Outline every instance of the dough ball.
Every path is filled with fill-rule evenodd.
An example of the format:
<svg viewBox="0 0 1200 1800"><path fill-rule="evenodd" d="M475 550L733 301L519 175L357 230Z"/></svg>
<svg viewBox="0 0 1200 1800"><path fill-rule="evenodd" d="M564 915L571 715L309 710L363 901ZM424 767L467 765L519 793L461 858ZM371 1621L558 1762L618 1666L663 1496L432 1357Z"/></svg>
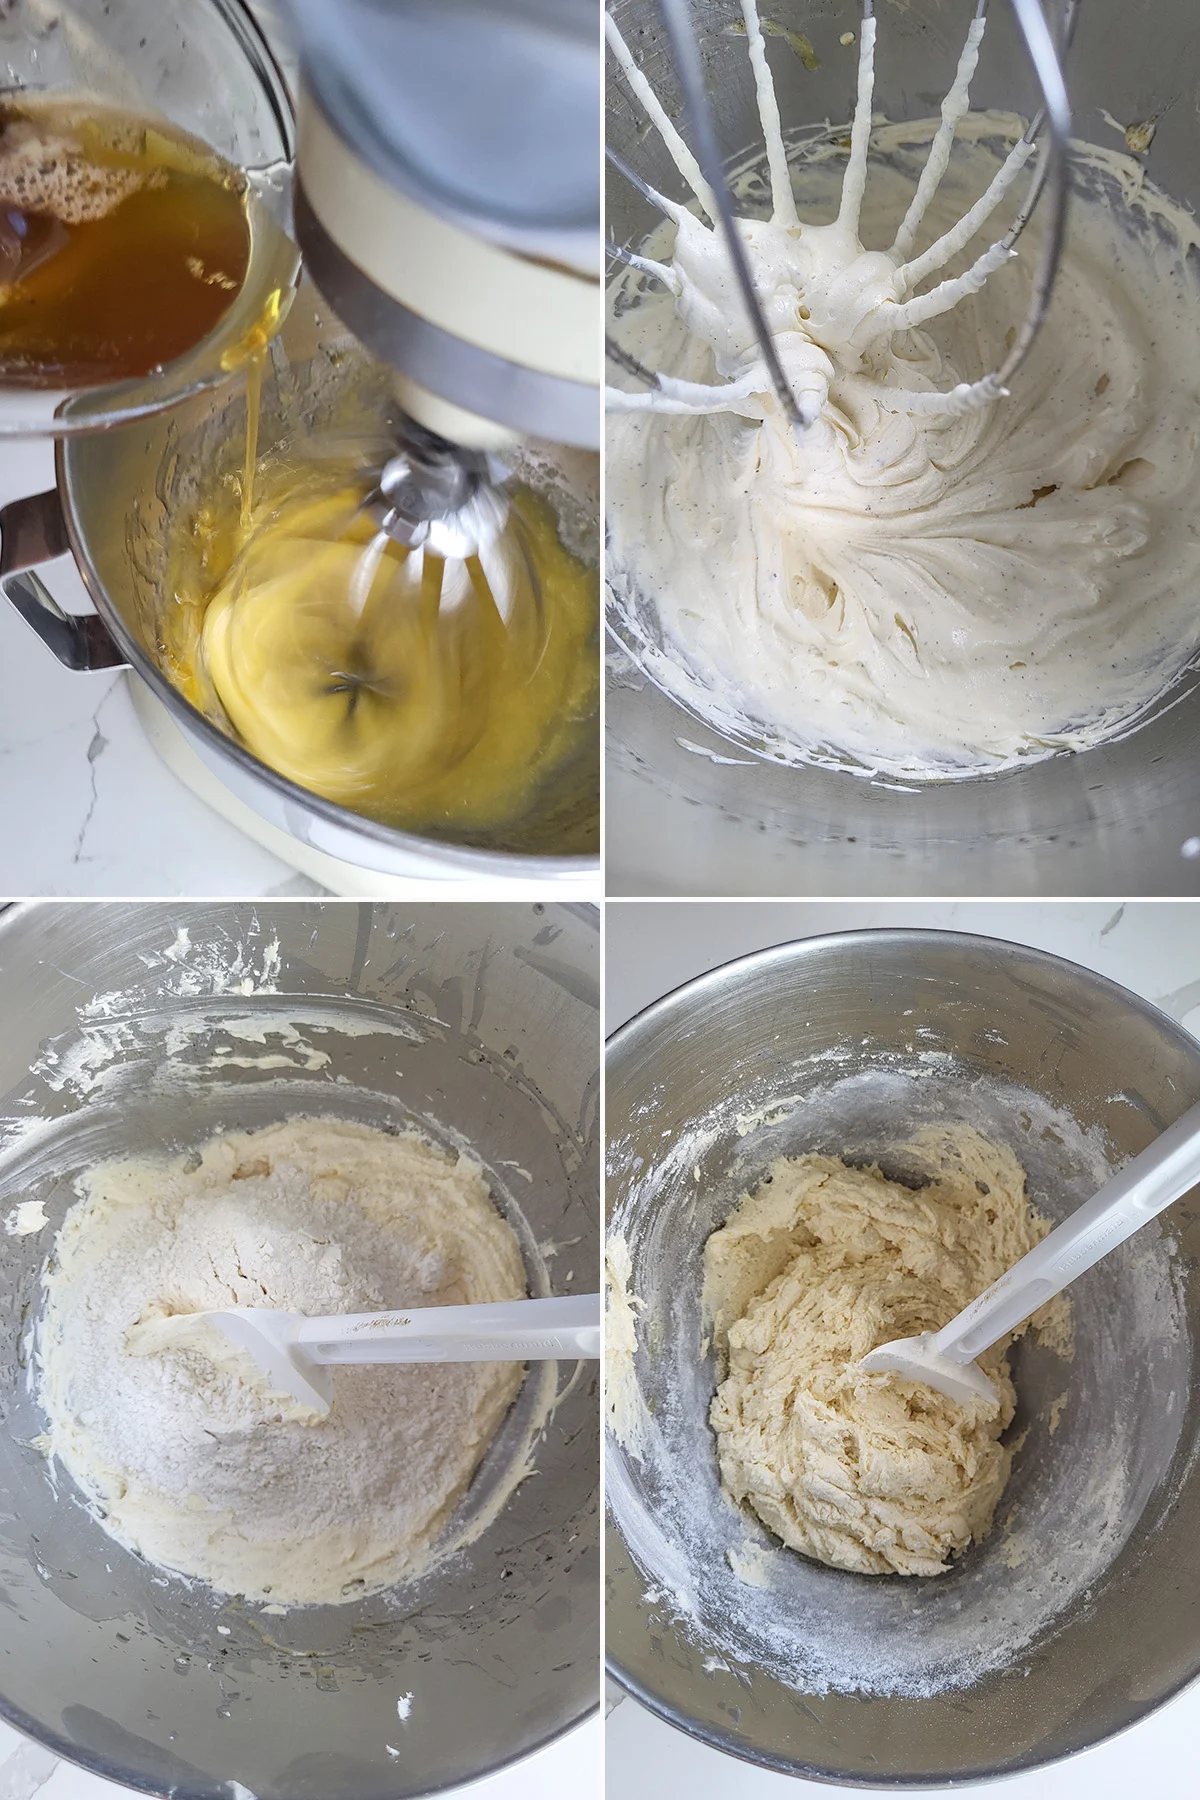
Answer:
<svg viewBox="0 0 1200 1800"><path fill-rule="evenodd" d="M855 1365L876 1344L942 1326L1051 1229L1027 1201L1024 1172L1014 1155L965 1126L924 1128L888 1160L923 1184L915 1188L824 1154L778 1160L705 1247L703 1301L728 1369L711 1407L723 1486L733 1501L747 1504L786 1545L831 1566L868 1574L935 1575L989 1530L1010 1471L1012 1450L1001 1441L1016 1407L1004 1344L979 1359L1002 1395L999 1414L980 1403L962 1404L898 1374L862 1374ZM1048 1322L1062 1329L1064 1300Z"/></svg>

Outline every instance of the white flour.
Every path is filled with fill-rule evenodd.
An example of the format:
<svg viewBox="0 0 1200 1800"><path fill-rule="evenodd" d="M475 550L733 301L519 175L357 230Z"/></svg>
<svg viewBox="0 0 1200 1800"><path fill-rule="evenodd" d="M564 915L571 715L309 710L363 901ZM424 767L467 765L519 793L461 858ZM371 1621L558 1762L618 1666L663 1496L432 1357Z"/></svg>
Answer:
<svg viewBox="0 0 1200 1800"><path fill-rule="evenodd" d="M411 1131L398 1136L339 1120L298 1120L214 1140L188 1159L119 1161L92 1170L62 1227L45 1282L46 1308L39 1339L40 1397L48 1418L48 1451L71 1475L117 1540L170 1570L273 1604L330 1603L380 1589L421 1571L522 1381L520 1365L483 1363L337 1369L332 1413L317 1423L284 1420L267 1394L192 1349L131 1356L124 1341L129 1328L148 1314L253 1304L317 1314L522 1298L526 1277L515 1234L493 1205L482 1172L469 1158L448 1156Z"/></svg>

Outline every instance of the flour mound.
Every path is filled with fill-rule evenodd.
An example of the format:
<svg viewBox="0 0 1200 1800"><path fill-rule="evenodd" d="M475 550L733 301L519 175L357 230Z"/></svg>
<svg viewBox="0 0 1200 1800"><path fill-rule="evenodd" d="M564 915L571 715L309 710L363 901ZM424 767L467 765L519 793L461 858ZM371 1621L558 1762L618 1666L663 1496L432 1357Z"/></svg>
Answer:
<svg viewBox="0 0 1200 1800"><path fill-rule="evenodd" d="M281 1604L332 1603L384 1588L421 1570L522 1382L520 1364L482 1364L338 1367L332 1411L318 1422L284 1417L277 1398L193 1348L135 1355L125 1341L131 1326L152 1315L254 1304L319 1315L523 1298L526 1278L515 1234L493 1205L480 1167L435 1148L414 1131L395 1135L349 1122L297 1119L259 1131L216 1138L188 1158L115 1160L91 1170L64 1221L44 1280L46 1305L39 1338L40 1398L48 1419L48 1449L93 1504L111 1536L156 1564L225 1591Z"/></svg>
<svg viewBox="0 0 1200 1800"><path fill-rule="evenodd" d="M898 1164L926 1182L917 1190L824 1154L780 1159L705 1246L704 1305L729 1368L710 1409L724 1488L735 1502L745 1502L785 1544L829 1565L866 1574L934 1575L988 1530L1011 1469L1012 1449L1000 1440L1014 1414L1016 1401L1005 1341L978 1359L1001 1395L999 1415L982 1401L956 1402L922 1383L894 1374L866 1374L855 1365L880 1343L940 1328L1046 1235L1050 1224L1032 1211L1018 1159L968 1127L930 1126L897 1151ZM1069 1317L1060 1298L1035 1320L1063 1342Z"/></svg>

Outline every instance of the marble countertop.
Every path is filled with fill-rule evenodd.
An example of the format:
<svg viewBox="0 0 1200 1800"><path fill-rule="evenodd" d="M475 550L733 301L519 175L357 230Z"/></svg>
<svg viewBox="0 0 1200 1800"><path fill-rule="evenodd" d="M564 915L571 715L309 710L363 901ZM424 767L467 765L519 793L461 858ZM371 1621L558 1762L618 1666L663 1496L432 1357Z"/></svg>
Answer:
<svg viewBox="0 0 1200 1800"><path fill-rule="evenodd" d="M154 755L133 710L125 673L80 673L63 668L7 601L0 595L0 893L9 896L248 896L320 893L324 890L251 840L188 790ZM0 504L54 486L53 450L48 444L0 443ZM67 612L91 611L82 582L69 555L43 568L46 584Z"/></svg>
<svg viewBox="0 0 1200 1800"><path fill-rule="evenodd" d="M610 901L606 909L606 1029L611 1031L650 1002L679 984L741 954L803 936L849 929L906 925L974 932L1022 942L1072 959L1143 995L1200 1037L1200 908L1187 902L1083 903L922 902L660 903ZM859 1796L859 1800L883 1800L892 1790L811 1783L767 1772L715 1751L661 1721L610 1683L610 1697L618 1699L605 1731L608 1800L649 1793L670 1800L799 1800L799 1794ZM997 1783L955 1785L954 1794L1010 1800L1122 1800L1141 1792L1151 1800L1193 1800L1198 1791L1195 1746L1200 1734L1199 1682L1129 1731L1079 1757Z"/></svg>

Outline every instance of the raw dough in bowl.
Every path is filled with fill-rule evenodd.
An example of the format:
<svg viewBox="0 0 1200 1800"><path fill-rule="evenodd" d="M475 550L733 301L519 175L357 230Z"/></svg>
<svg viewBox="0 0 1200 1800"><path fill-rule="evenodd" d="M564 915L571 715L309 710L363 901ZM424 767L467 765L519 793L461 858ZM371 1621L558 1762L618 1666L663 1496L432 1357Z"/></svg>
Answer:
<svg viewBox="0 0 1200 1800"><path fill-rule="evenodd" d="M161 1314L256 1304L312 1314L521 1299L527 1283L516 1235L492 1202L481 1168L467 1157L446 1155L413 1130L395 1134L348 1121L294 1119L265 1129L220 1136L185 1158L128 1158L96 1166L64 1221L45 1279L46 1307L40 1333L40 1398L49 1423L43 1447L68 1471L116 1540L166 1569L276 1606L354 1600L421 1572L522 1382L520 1363L486 1363L338 1367L332 1411L320 1421L284 1417L277 1397L186 1347L135 1355L125 1341L131 1326Z"/></svg>
<svg viewBox="0 0 1200 1800"><path fill-rule="evenodd" d="M1017 1405L1004 1342L979 1358L1002 1399L999 1412L979 1400L963 1404L898 1374L864 1374L855 1364L869 1349L895 1338L938 1329L1046 1235L1051 1226L1030 1207L1023 1168L1013 1153L965 1125L927 1126L895 1152L899 1162L928 1172L918 1190L886 1178L877 1165L856 1167L828 1155L780 1157L704 1247L704 1303L729 1369L711 1405L723 1486L733 1500L746 1503L784 1543L825 1563L864 1574L936 1575L989 1528L1010 1472L1013 1447L1001 1440ZM1034 1323L1061 1343L1069 1329L1068 1302L1061 1296L1038 1314Z"/></svg>

